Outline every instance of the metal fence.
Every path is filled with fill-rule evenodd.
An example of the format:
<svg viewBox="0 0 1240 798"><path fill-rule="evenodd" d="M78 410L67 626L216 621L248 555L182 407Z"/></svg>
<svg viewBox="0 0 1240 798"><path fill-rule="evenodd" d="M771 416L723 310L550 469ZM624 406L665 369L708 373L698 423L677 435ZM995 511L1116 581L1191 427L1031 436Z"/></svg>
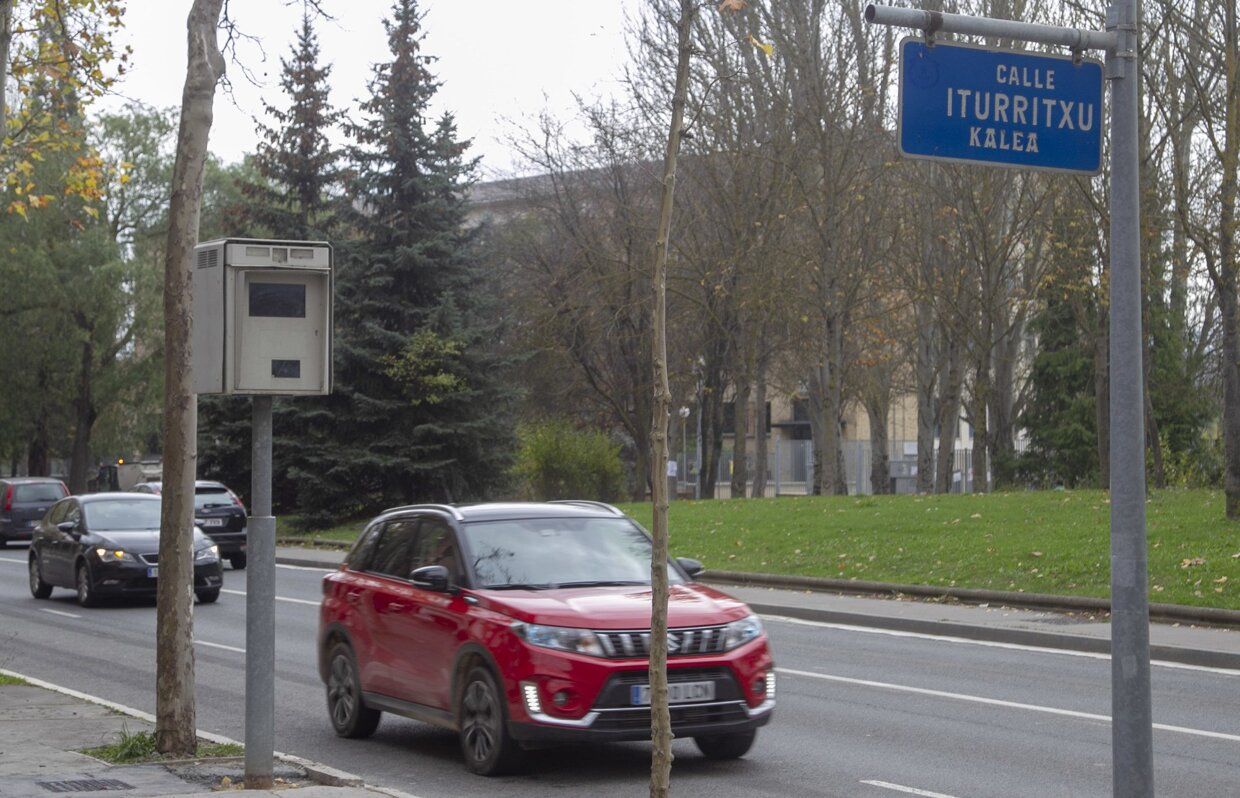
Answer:
<svg viewBox="0 0 1240 798"><path fill-rule="evenodd" d="M766 496L805 495L812 492L813 467L813 441L774 438L768 447ZM849 495L865 495L874 493L871 478L871 445L869 441L845 440L843 444L843 458L846 483ZM916 493L917 479L917 441L890 441L889 452L889 476L892 492L902 494ZM950 492L960 493L973 491L972 448L958 447L954 450ZM715 498L729 498L733 465L733 450L726 442L719 460ZM692 451L677 454L680 496L689 498L696 494L692 473L695 457ZM752 478L754 455L751 447L747 453L747 464Z"/></svg>

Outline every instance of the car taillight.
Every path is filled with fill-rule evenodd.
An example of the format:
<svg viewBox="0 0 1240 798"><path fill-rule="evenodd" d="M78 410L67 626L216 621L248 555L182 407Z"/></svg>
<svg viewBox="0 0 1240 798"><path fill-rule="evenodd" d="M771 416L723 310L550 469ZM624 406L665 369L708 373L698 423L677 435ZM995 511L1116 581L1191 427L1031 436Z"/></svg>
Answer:
<svg viewBox="0 0 1240 798"><path fill-rule="evenodd" d="M67 486L64 482L59 482L60 485L63 491L63 495L62 498L70 495L70 492Z"/></svg>
<svg viewBox="0 0 1240 798"><path fill-rule="evenodd" d="M244 512L247 512L243 503L237 495L231 491L229 491L229 495L230 495L234 504Z"/></svg>
<svg viewBox="0 0 1240 798"><path fill-rule="evenodd" d="M3 511L7 512L11 511L14 492L14 485L8 485L5 492Z"/></svg>

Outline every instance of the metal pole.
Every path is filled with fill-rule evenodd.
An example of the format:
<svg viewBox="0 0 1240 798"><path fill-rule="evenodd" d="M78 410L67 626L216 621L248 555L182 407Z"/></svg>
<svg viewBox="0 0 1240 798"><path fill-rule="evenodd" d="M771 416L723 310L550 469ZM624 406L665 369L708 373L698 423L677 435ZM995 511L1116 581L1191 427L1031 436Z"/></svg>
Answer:
<svg viewBox="0 0 1240 798"><path fill-rule="evenodd" d="M924 31L950 33L1032 42L1081 50L1111 50L1116 39L1113 33L1007 20L870 4L865 10L865 18L869 23L919 29Z"/></svg>
<svg viewBox="0 0 1240 798"><path fill-rule="evenodd" d="M1107 27L1116 37L1116 47L1107 54L1107 75L1111 79L1110 284L1110 464L1113 795L1119 798L1150 798L1154 795L1150 671L1147 551L1145 515L1144 409L1142 375L1141 260L1139 198L1138 0L1116 0L1108 10Z"/></svg>
<svg viewBox="0 0 1240 798"><path fill-rule="evenodd" d="M686 424L687 414L681 414L681 431L682 453L682 464L678 470L681 475L678 480L677 493L679 493L679 483L683 481L685 475L681 472L688 470Z"/></svg>
<svg viewBox="0 0 1240 798"><path fill-rule="evenodd" d="M272 514L272 396L253 396L252 401L252 473L251 514L247 535L245 698L245 785L247 789L272 789L273 780L275 689L275 623L274 610L275 590L275 520Z"/></svg>

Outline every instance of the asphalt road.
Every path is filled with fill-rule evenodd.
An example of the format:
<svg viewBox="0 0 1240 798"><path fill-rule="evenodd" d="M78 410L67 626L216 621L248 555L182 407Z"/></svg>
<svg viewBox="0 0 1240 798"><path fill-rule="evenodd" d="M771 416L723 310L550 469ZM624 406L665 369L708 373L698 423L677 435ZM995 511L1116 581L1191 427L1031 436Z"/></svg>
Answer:
<svg viewBox="0 0 1240 798"><path fill-rule="evenodd" d="M773 619L766 621L779 669L777 713L745 760L725 763L708 762L688 741L676 741L673 791L676 796L940 796L944 798L1110 796L1109 660L1096 656ZM537 751L525 775L491 780L469 775L460 763L454 735L387 715L374 738L360 741L336 739L329 726L313 654L321 571L281 566L277 586L277 748L365 776L366 780L426 796L638 796L646 793L649 746L630 744ZM68 590L55 590L50 601L33 601L25 585L25 550L0 550L0 666L153 713L155 607L150 603L79 609ZM1240 796L1240 672L1155 664L1153 672L1157 790L1160 796ZM244 573L226 570L226 592L217 604L195 609L199 728L243 738Z"/></svg>

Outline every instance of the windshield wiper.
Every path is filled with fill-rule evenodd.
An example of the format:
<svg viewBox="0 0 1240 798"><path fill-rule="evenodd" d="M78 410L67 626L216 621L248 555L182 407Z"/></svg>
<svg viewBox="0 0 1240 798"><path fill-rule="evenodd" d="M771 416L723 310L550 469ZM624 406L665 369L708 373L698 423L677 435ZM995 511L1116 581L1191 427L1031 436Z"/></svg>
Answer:
<svg viewBox="0 0 1240 798"><path fill-rule="evenodd" d="M650 583L646 581L636 580L586 580L582 581L558 583L555 587L562 588L587 587L616 586L648 586Z"/></svg>

